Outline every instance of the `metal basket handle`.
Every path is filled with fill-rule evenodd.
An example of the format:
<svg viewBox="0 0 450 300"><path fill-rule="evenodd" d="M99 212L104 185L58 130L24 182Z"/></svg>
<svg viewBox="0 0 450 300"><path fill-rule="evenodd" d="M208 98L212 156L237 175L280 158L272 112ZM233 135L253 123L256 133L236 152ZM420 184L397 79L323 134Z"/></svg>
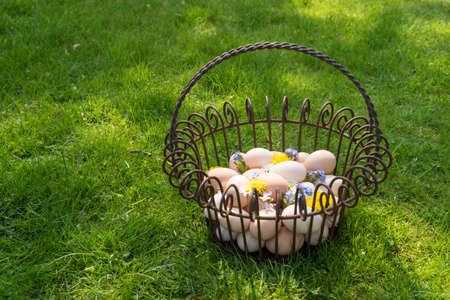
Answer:
<svg viewBox="0 0 450 300"><path fill-rule="evenodd" d="M261 43L250 44L236 48L226 52L210 61L195 74L182 91L180 96L176 104L173 114L170 131L170 144L172 145L176 137L176 120L183 101L191 89L204 74L217 65L230 58L237 55L256 50L273 49L280 49L291 50L303 53L319 59L333 66L349 79L358 89L365 101L370 119L371 131L375 126L376 142L379 144L381 132L376 112L370 98L365 90L350 72L334 60L327 56L313 49L291 43L283 42L265 42Z"/></svg>

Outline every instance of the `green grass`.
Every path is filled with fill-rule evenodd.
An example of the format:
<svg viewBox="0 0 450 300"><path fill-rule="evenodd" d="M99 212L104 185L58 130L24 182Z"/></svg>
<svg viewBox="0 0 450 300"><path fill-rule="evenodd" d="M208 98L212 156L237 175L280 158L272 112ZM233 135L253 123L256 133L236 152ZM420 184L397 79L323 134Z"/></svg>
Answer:
<svg viewBox="0 0 450 300"><path fill-rule="evenodd" d="M0 7L0 298L183 298L194 296L206 299L229 298L274 298L405 299L409 298L446 299L450 298L449 233L449 134L450 130L449 76L450 4L446 1L355 1L241 1L78 1L2 0ZM257 263L224 253L208 239L200 208L195 203L183 200L161 172L163 142L178 94L193 74L210 59L227 50L244 44L266 40L296 42L322 51L342 63L359 79L373 98L383 132L389 139L394 160L389 176L376 196L362 199L346 216L341 237L334 244L322 246L308 257L298 257L285 263ZM291 104L305 97L310 97L315 110L326 100L353 107L359 113L365 113L362 99L342 75L320 62L296 53L267 51L243 55L219 66L195 88L182 107L182 117L195 111L203 112L206 104L219 104L234 94L233 101L242 109L244 97L248 95L259 108L266 94L279 104L283 95L289 96ZM151 158L127 152L131 149L142 149L153 153Z"/></svg>

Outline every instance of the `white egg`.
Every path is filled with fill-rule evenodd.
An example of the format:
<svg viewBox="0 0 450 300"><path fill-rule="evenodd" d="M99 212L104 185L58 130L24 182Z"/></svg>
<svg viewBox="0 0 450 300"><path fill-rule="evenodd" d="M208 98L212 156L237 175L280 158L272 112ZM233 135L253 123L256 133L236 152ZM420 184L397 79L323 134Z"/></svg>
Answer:
<svg viewBox="0 0 450 300"><path fill-rule="evenodd" d="M271 239L266 242L266 246L267 250L274 254L284 255L288 255L292 252L294 240L294 233L285 227L281 227L278 233L278 249L276 249L276 238ZM294 252L298 251L302 246L304 242L304 235L300 234L296 234L295 239Z"/></svg>
<svg viewBox="0 0 450 300"><path fill-rule="evenodd" d="M239 247L242 251L245 251L245 243L246 241L247 249L249 253L258 251L259 249L264 247L266 241L262 240L260 245L258 245L258 239L256 239L247 231L243 233L239 233L237 237L237 243ZM245 241L244 240L244 234L245 236Z"/></svg>
<svg viewBox="0 0 450 300"><path fill-rule="evenodd" d="M220 209L220 203L222 196L223 195L219 192L213 196L215 206L219 211ZM209 208L209 211L211 216L211 220L216 220L216 217L214 208L214 204L212 204L212 208ZM204 210L204 214L206 218L209 218L208 212L208 208L205 208ZM217 212L217 214L220 214L220 212Z"/></svg>
<svg viewBox="0 0 450 300"><path fill-rule="evenodd" d="M336 165L336 159L334 155L334 154L327 150L319 150L312 153L305 159L304 164L307 170L324 170L325 174L330 174L334 169Z"/></svg>
<svg viewBox="0 0 450 300"><path fill-rule="evenodd" d="M300 182L304 180L306 176L306 170L302 163L299 163L295 161L285 161L277 164L272 167L271 166L270 172L275 173L281 175L284 179L288 180L292 180L296 182Z"/></svg>
<svg viewBox="0 0 450 300"><path fill-rule="evenodd" d="M258 178L259 179L265 180L267 184L267 186L265 190L266 192L270 192L273 199L275 199L276 195L276 190L279 189L280 195L285 193L289 190L289 186L287 182L283 177L275 173L268 172L270 173L265 173L261 174Z"/></svg>
<svg viewBox="0 0 450 300"><path fill-rule="evenodd" d="M216 229L215 233L217 238L222 241L226 242L231 240L231 239L234 240L236 239L238 233L236 232L231 232L231 238L230 240L230 235L229 230L219 225ZM219 232L220 229L220 234Z"/></svg>
<svg viewBox="0 0 450 300"><path fill-rule="evenodd" d="M218 167L211 170L207 172L208 177L214 177L218 178L222 185L223 186L228 182L230 178L234 176L239 175L237 172L231 169L227 168ZM217 191L219 187L217 182L214 180L212 180L212 184L214 187L215 191Z"/></svg>
<svg viewBox="0 0 450 300"><path fill-rule="evenodd" d="M326 218L326 222L329 228L331 228L333 225L333 221L334 221L334 226L338 226L340 218L341 208L340 206L337 211L335 216L327 216ZM335 222L333 219L335 218L336 219Z"/></svg>
<svg viewBox="0 0 450 300"><path fill-rule="evenodd" d="M320 227L319 230L311 233L311 239L309 243L311 245L315 245L319 244L319 240L321 229L320 231ZM324 225L324 228L321 241L325 241L328 237L329 233L329 229L327 225L327 223L325 227ZM305 242L308 243L308 233L306 233L305 238Z"/></svg>
<svg viewBox="0 0 450 300"><path fill-rule="evenodd" d="M320 228L323 218L321 215L308 216L303 222L301 217L296 218L296 233L305 234L309 231L309 227L312 219L313 220L312 225L312 232L316 231ZM295 211L295 204L290 205L283 210L282 215L287 217L289 216L293 216ZM283 219L283 223L286 227L292 231L294 230L294 218L289 219ZM313 210L309 207L307 207L307 213L310 214ZM299 207L297 205L297 214L300 214Z"/></svg>
<svg viewBox="0 0 450 300"><path fill-rule="evenodd" d="M250 169L255 168L260 168L264 165L271 163L273 156L272 152L266 149L260 148L254 148L249 151L244 155L244 159L245 163Z"/></svg>
<svg viewBox="0 0 450 300"><path fill-rule="evenodd" d="M261 238L263 240L267 240L273 238L275 235L277 228L279 229L281 226L281 219L278 223L278 226L276 226L276 220L275 220L276 215L276 211L273 209L263 209L259 211L259 217L270 217L275 219L272 220L266 220L260 219L259 222ZM249 231L254 238L258 240L258 221L256 220L250 223Z"/></svg>
<svg viewBox="0 0 450 300"><path fill-rule="evenodd" d="M339 189L342 184L343 184L343 180L341 179L336 179L333 183L331 187L330 186L331 182L336 176L332 175L326 175L326 178L324 184L325 184L330 187L333 193L336 196L340 195L339 194ZM322 186L318 189L323 192L328 192L328 189Z"/></svg>
<svg viewBox="0 0 450 300"><path fill-rule="evenodd" d="M298 152L296 156L296 161L301 163L305 161L306 159L310 154L305 152Z"/></svg>
<svg viewBox="0 0 450 300"><path fill-rule="evenodd" d="M242 232L241 220L241 216L237 216L229 215L229 219L230 227L231 231L238 232ZM222 226L227 229L228 229L228 225L227 218L220 215L219 216L219 221ZM250 219L242 217L243 224L244 228L244 232L248 227L250 223ZM238 215L240 214L239 209L240 208L232 208L230 211ZM249 216L248 212L244 210L242 210L242 216Z"/></svg>

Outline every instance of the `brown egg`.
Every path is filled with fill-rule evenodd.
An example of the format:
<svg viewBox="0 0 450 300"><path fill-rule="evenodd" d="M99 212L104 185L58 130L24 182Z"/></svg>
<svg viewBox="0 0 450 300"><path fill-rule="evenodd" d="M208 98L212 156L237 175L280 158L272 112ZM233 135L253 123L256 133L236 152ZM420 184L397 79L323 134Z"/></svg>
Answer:
<svg viewBox="0 0 450 300"><path fill-rule="evenodd" d="M265 191L273 193L271 195L273 199L275 199L276 193L276 189L278 188L280 193L280 197L282 196L281 194L283 194L287 192L289 188L288 182L280 175L275 173L270 172L268 173L264 173L262 174L257 178L265 180L267 184L266 190Z"/></svg>
<svg viewBox="0 0 450 300"><path fill-rule="evenodd" d="M248 178L242 175L237 175L230 178L231 179L227 182L226 186L229 187L233 184L236 186L239 192L239 198L241 207L244 207L248 205L249 198L245 193L249 180ZM239 207L239 203L237 197L235 188L229 188L226 194L227 195L232 195L233 197L233 202L232 206L235 207Z"/></svg>
<svg viewBox="0 0 450 300"><path fill-rule="evenodd" d="M334 154L327 150L319 150L312 153L305 159L304 164L307 170L324 170L325 174L331 174L331 173L334 169L336 165L336 159L334 155Z"/></svg>
<svg viewBox="0 0 450 300"><path fill-rule="evenodd" d="M223 186L228 182L230 178L234 176L239 175L237 172L231 169L227 168L218 167L208 171L207 175L210 177L217 177ZM213 185L215 190L217 191L219 187L217 182L213 179L212 184Z"/></svg>
<svg viewBox="0 0 450 300"><path fill-rule="evenodd" d="M262 240L261 241L260 245L258 245L258 239L256 239L247 231L243 233L239 233L237 237L237 243L239 247L242 251L245 251L245 247L244 236L245 234L246 243L247 247L247 251L251 253L251 252L255 252L264 247L266 241Z"/></svg>
<svg viewBox="0 0 450 300"><path fill-rule="evenodd" d="M293 244L294 234L290 230L285 227L281 227L278 233L278 251L277 251L279 255L289 255L293 248ZM302 246L304 242L304 235L300 234L295 234L295 243L294 252L298 251ZM276 255L276 237L267 241L266 242L266 246L267 250Z"/></svg>
<svg viewBox="0 0 450 300"><path fill-rule="evenodd" d="M230 229L234 232L242 232L241 219L241 217L229 215ZM220 215L218 216L220 224L225 228L228 229L228 225L227 218ZM244 232L248 227L250 223L250 219L242 217L244 227ZM232 208L231 211L236 214L240 215L239 208ZM249 216L248 212L244 210L242 210L242 216Z"/></svg>
<svg viewBox="0 0 450 300"><path fill-rule="evenodd" d="M262 148L254 148L249 151L244 155L244 159L245 163L250 169L255 168L260 168L264 165L271 163L273 156L272 152L266 149Z"/></svg>
<svg viewBox="0 0 450 300"><path fill-rule="evenodd" d="M298 152L296 156L296 161L301 163L305 161L306 159L310 154L305 152Z"/></svg>
<svg viewBox="0 0 450 300"><path fill-rule="evenodd" d="M258 168L254 168L256 169L250 169L243 173L242 175L248 178L249 179L255 178L259 176L261 174L265 172L264 169Z"/></svg>
<svg viewBox="0 0 450 300"><path fill-rule="evenodd" d="M320 228L319 230L311 233L311 239L309 243L311 245L315 245L319 244L320 230L321 232ZM321 241L325 241L327 238L329 234L329 229L327 225L327 223L324 227L324 228ZM308 234L306 234L305 237L305 242L308 243Z"/></svg>
<svg viewBox="0 0 450 300"><path fill-rule="evenodd" d="M274 237L277 229L281 228L281 219L278 223L278 226L276 226L276 220L275 222L276 212L274 209L263 209L259 211L259 216L264 217L271 217L275 220L259 220L260 226L261 240L268 240ZM254 238L258 240L258 221L256 220L250 223L249 231Z"/></svg>

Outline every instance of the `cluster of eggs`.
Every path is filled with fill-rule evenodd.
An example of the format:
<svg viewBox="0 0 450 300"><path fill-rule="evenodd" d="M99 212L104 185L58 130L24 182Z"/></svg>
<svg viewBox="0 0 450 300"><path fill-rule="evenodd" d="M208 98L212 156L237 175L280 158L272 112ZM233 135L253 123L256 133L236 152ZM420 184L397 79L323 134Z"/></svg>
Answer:
<svg viewBox="0 0 450 300"><path fill-rule="evenodd" d="M218 179L226 192L232 194L232 203L227 204L225 216L211 209L205 208L205 217L220 222L215 233L217 237L223 241L235 240L240 248L249 252L254 252L265 246L268 251L282 255L289 255L295 246L294 252L300 249L306 240L312 245L317 245L321 236L321 240L325 240L333 223L333 219L322 214L315 214L304 219L292 217L299 214L299 207L294 198L301 192L305 197L308 214L321 209L322 203L318 203L321 193L327 193L329 189L316 189L316 184L328 185L332 182L331 190L337 200L338 191L342 181L331 174L336 166L336 159L333 153L327 150L318 150L310 154L289 149L284 152L276 152L261 148L255 148L245 153L237 152L230 157L229 168L219 167L211 168L207 173L209 177L214 177ZM258 190L259 200L258 207L262 208L254 222L249 217L249 207L250 192L254 189ZM210 206L218 208L222 205L225 198L219 189L218 182L212 182L216 192ZM276 211L273 204L276 198L283 198L283 207L281 212L282 220L276 221ZM312 221L311 236L308 238L309 228ZM334 205L327 201L327 207ZM296 233L294 246L294 232Z"/></svg>

